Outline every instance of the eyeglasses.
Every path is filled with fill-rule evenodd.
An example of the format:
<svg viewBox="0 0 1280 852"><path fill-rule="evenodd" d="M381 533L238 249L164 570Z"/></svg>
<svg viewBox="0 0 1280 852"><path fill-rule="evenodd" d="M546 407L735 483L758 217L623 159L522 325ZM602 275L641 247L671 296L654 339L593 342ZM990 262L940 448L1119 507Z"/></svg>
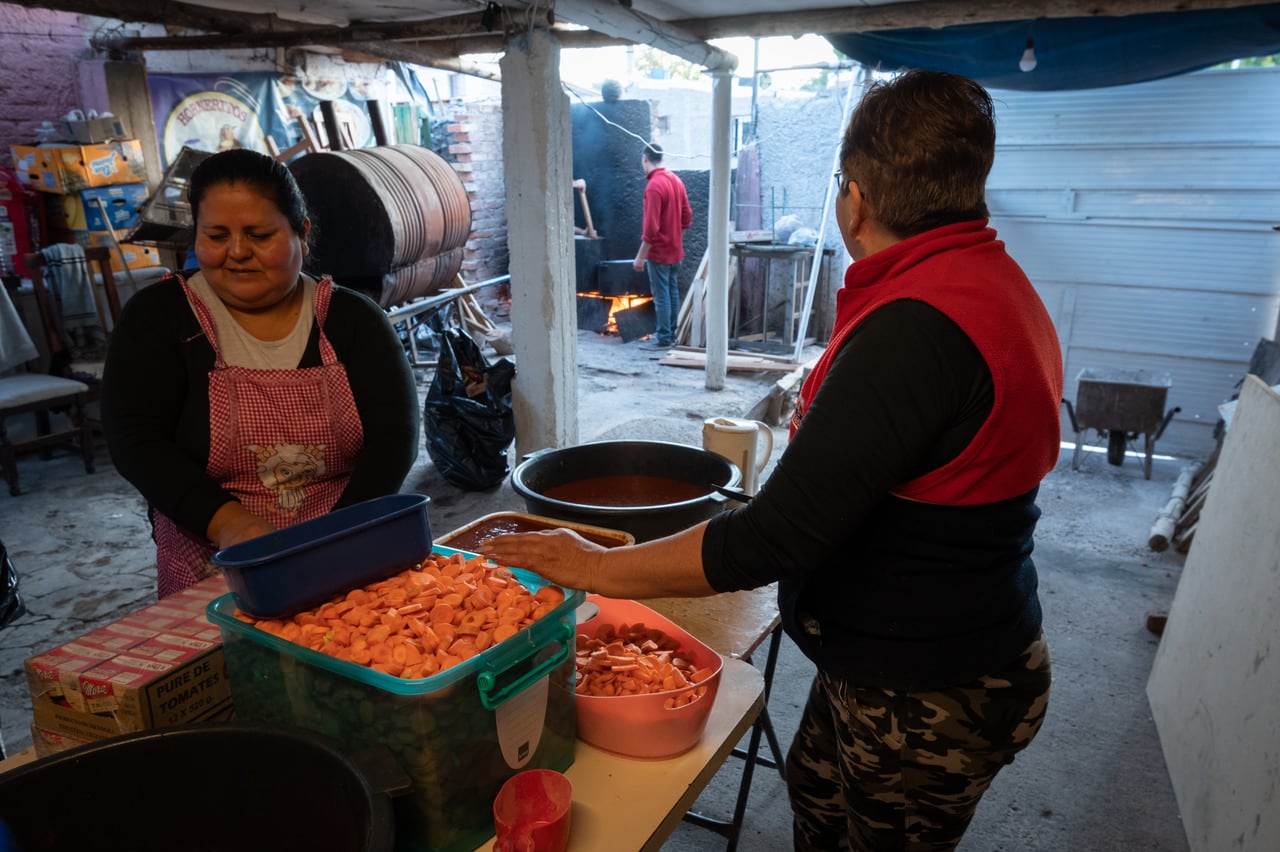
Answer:
<svg viewBox="0 0 1280 852"><path fill-rule="evenodd" d="M834 173L833 177L836 182L838 192L842 193L847 189L849 181L845 179L842 169L837 169Z"/></svg>

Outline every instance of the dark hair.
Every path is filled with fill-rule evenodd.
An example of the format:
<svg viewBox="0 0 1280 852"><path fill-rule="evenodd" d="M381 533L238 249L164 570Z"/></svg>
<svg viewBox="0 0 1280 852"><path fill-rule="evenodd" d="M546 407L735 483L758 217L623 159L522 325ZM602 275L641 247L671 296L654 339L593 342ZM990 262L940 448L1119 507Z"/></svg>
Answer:
<svg viewBox="0 0 1280 852"><path fill-rule="evenodd" d="M943 72L911 70L891 81L872 84L855 109L843 137L840 159L846 178L857 183L874 219L891 233L903 239L940 226L989 216L985 200L985 183L993 163L995 148L994 106L988 92L973 80Z"/></svg>
<svg viewBox="0 0 1280 852"><path fill-rule="evenodd" d="M644 155L652 164L656 165L661 163L663 158L663 150L661 146L656 143L648 143L644 150Z"/></svg>
<svg viewBox="0 0 1280 852"><path fill-rule="evenodd" d="M288 167L270 156L247 149L239 148L216 153L199 163L193 171L188 184L188 196L194 224L198 225L199 209L203 197L210 187L221 184L246 184L274 203L300 238L307 239L304 222L309 216L306 200Z"/></svg>

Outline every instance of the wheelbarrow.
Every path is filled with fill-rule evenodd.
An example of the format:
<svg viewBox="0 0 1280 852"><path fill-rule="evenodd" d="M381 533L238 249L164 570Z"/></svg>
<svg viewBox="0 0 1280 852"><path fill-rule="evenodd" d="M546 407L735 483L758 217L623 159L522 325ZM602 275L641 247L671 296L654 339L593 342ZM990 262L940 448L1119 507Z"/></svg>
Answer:
<svg viewBox="0 0 1280 852"><path fill-rule="evenodd" d="M1111 465L1122 465L1129 441L1143 435L1145 444L1144 477L1150 480L1155 443L1180 408L1164 409L1171 378L1168 373L1156 373L1144 370L1102 370L1086 368L1079 374L1075 408L1068 399L1063 401L1077 439L1071 469L1078 470L1085 431L1093 428L1108 445L1107 460Z"/></svg>

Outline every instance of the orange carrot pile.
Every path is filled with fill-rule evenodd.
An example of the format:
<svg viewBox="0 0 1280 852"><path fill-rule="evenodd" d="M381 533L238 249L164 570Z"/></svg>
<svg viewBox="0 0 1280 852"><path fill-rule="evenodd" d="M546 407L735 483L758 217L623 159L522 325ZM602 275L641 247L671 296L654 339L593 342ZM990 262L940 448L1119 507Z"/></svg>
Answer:
<svg viewBox="0 0 1280 852"><path fill-rule="evenodd" d="M459 663L512 636L556 608L565 599L562 589L548 585L531 594L506 567L495 565L478 556L431 554L416 566L384 580L351 591L320 606L285 619L259 619L237 610L235 617L269 633L320 652L406 679L427 678Z"/></svg>
<svg viewBox="0 0 1280 852"><path fill-rule="evenodd" d="M657 628L647 628L641 623L603 626L598 628L594 637L578 634L576 652L577 694L588 696L625 696L642 695L685 689L664 701L665 708L672 709L691 703L706 694L708 687L687 688L701 683L714 674L713 668L695 669L693 662L680 654L678 641Z"/></svg>

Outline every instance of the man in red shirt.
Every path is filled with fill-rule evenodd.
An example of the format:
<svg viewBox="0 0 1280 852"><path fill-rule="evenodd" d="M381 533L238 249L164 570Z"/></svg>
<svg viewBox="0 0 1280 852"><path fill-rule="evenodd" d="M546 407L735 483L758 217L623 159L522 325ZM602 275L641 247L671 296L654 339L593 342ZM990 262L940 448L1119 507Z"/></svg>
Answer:
<svg viewBox="0 0 1280 852"><path fill-rule="evenodd" d="M679 266L684 256L682 237L692 220L692 211L684 185L679 177L662 166L663 150L659 145L652 143L646 146L642 155L642 165L646 174L642 231L642 240L633 263L633 268L638 271L647 269L656 311L656 332L640 344L641 349L666 349L674 346L680 300L678 277Z"/></svg>

